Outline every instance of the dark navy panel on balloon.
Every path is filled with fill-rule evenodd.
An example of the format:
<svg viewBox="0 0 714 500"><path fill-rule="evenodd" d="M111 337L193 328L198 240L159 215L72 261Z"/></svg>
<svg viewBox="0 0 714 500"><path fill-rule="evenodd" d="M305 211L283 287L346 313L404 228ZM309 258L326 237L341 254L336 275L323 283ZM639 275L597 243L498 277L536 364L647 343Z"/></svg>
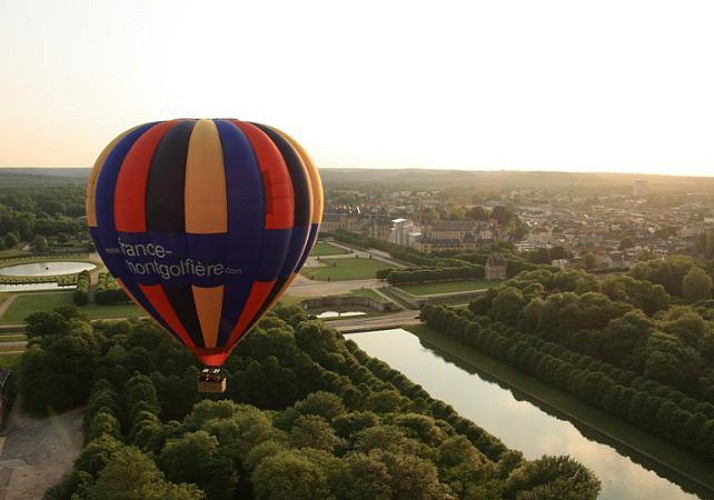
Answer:
<svg viewBox="0 0 714 500"><path fill-rule="evenodd" d="M185 269L186 265L185 260L188 254L185 235L153 233L131 233L119 232L117 240L119 249L125 264L127 277L132 281L144 285L152 285L173 283L177 286L186 286L191 283L190 276Z"/></svg>
<svg viewBox="0 0 714 500"><path fill-rule="evenodd" d="M254 280L246 276L231 277L224 288L223 299L223 308L219 328L219 335L217 345L222 346L228 341L233 330L248 299Z"/></svg>
<svg viewBox="0 0 714 500"><path fill-rule="evenodd" d="M225 171L227 194L227 224L225 264L227 268L242 269L244 273L227 275L224 281L224 297L219 333L219 345L226 341L238 319L250 292L254 278L254 270L259 267L263 245L263 237L265 218L264 194L262 180L257 159L250 143L241 130L231 123L223 120L214 120L221 140Z"/></svg>
<svg viewBox="0 0 714 500"><path fill-rule="evenodd" d="M297 265L296 271L299 271L303 267L307 260L314 246L317 239L319 228L319 223L315 223L311 225L306 246L300 259Z"/></svg>
<svg viewBox="0 0 714 500"><path fill-rule="evenodd" d="M293 229L286 259L280 272L279 277L287 277L297 270L298 263L306 247L306 243L308 238L308 226L295 226Z"/></svg>
<svg viewBox="0 0 714 500"><path fill-rule="evenodd" d="M223 285L229 279L243 274L245 269L227 261L226 257L227 253L226 244L227 236L223 234L189 234L185 235L186 243L186 255L182 258L181 267L182 271L187 273L190 283L202 287L213 287Z"/></svg>
<svg viewBox="0 0 714 500"><path fill-rule="evenodd" d="M152 232L177 234L185 232L185 205L184 201L186 161L190 136L196 121L188 120L179 123L173 127L163 136L158 145L154 155L148 177L146 199L147 230Z"/></svg>
<svg viewBox="0 0 714 500"><path fill-rule="evenodd" d="M280 274L287 256L292 233L294 229L272 229L263 231L263 249L260 262L258 266L254 271L253 277L257 281L271 281L276 279Z"/></svg>
<svg viewBox="0 0 714 500"><path fill-rule="evenodd" d="M204 341L199 320L196 310L192 289L188 286L175 286L172 282L171 286L164 286L163 288L168 300L181 323L197 347L205 347Z"/></svg>
<svg viewBox="0 0 714 500"><path fill-rule="evenodd" d="M226 265L248 269L254 268L260 259L265 216L263 188L259 167L251 146L247 139L237 127L230 123L220 120L216 122L222 144L227 192L227 224L227 244L231 251L226 253Z"/></svg>

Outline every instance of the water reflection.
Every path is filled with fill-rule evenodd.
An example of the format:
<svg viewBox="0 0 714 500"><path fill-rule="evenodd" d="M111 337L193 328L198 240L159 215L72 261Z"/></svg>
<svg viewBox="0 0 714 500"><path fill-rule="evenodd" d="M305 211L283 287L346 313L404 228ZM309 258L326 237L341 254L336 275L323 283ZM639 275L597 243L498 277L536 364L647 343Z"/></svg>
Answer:
<svg viewBox="0 0 714 500"><path fill-rule="evenodd" d="M698 497L684 491L681 487L637 463L598 437L588 437L571 423L548 412L525 399L522 393L517 395L512 391L459 362L447 354L422 345L417 337L401 329L348 335L364 351L386 362L428 391L431 395L452 405L457 411L500 439L509 447L520 450L529 458L533 459L545 454L570 455L592 469L601 480L603 486L600 499L689 499Z"/></svg>
<svg viewBox="0 0 714 500"><path fill-rule="evenodd" d="M350 317L366 315L368 313L361 311L344 311L346 312L338 311L325 311L316 315L316 318L321 319L329 319Z"/></svg>

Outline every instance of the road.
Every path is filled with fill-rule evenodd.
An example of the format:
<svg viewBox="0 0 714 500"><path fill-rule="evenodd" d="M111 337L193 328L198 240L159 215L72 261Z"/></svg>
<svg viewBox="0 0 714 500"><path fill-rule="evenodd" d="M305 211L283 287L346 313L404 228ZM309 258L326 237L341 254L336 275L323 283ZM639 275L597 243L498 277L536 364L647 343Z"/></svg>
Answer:
<svg viewBox="0 0 714 500"><path fill-rule="evenodd" d="M291 285L286 294L303 298L309 298L320 297L330 295L339 295L348 293L353 290L370 288L371 289L385 286L385 282L380 280L374 279L346 281L327 281L311 280L299 274L296 279Z"/></svg>
<svg viewBox="0 0 714 500"><path fill-rule="evenodd" d="M343 333L351 333L364 331L388 329L401 327L403 325L409 325L420 324L421 322L418 318L419 312L412 310L407 310L394 313L376 316L366 317L355 317L338 320L333 320L326 323L331 327Z"/></svg>
<svg viewBox="0 0 714 500"><path fill-rule="evenodd" d="M65 474L72 469L73 463L81 451L83 442L83 419L84 409L78 409L40 419L30 417L21 411L21 402L18 398L8 420L6 428L0 440L0 500L30 500L41 498L47 488L57 484Z"/></svg>

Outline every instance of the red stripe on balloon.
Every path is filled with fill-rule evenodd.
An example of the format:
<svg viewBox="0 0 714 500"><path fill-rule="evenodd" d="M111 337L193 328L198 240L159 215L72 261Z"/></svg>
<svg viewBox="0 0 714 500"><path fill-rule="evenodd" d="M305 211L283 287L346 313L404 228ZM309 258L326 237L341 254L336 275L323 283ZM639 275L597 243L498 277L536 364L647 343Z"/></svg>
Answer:
<svg viewBox="0 0 714 500"><path fill-rule="evenodd" d="M148 130L137 140L128 153L123 162L117 178L115 191L114 204L115 223L117 231L124 232L143 232L147 231L146 216L146 189L148 176L153 156L158 144L167 131L181 120L173 120L160 123Z"/></svg>
<svg viewBox="0 0 714 500"><path fill-rule="evenodd" d="M256 155L262 176L265 206L265 229L287 229L293 227L294 219L295 204L291 178L285 161L278 148L266 134L254 125L236 120L229 120L232 124L236 125L243 133L251 144Z"/></svg>
<svg viewBox="0 0 714 500"><path fill-rule="evenodd" d="M168 298L165 293L162 285L139 285L140 289L157 312L173 331L178 338L190 349L195 349L196 346L183 326L180 320L176 314Z"/></svg>
<svg viewBox="0 0 714 500"><path fill-rule="evenodd" d="M252 284L251 291L240 316L233 330L229 339L225 344L227 346L233 346L242 336L245 332L246 328L256 319L255 316L270 294L276 280L270 281L257 281Z"/></svg>

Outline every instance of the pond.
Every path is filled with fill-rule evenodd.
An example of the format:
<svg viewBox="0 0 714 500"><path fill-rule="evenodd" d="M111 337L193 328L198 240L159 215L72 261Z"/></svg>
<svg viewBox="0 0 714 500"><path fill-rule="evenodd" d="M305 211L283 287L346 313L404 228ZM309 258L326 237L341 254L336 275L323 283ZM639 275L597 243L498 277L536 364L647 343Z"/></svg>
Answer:
<svg viewBox="0 0 714 500"><path fill-rule="evenodd" d="M65 286L61 286L56 282L48 282L46 283L35 283L13 284L0 284L0 292L16 292L39 291L66 290L73 290L77 285Z"/></svg>
<svg viewBox="0 0 714 500"><path fill-rule="evenodd" d="M472 420L487 431L502 440L506 446L523 452L527 458L534 459L544 455L570 455L591 469L602 482L601 499L696 499L695 495L686 492L676 483L634 461L623 452L593 436L586 436L570 422L547 412L521 396L517 398L511 390L455 364L453 357L434 348L424 346L416 336L402 329L395 329L346 335L371 356L381 359L422 387L434 397L451 405L461 415Z"/></svg>
<svg viewBox="0 0 714 500"><path fill-rule="evenodd" d="M325 311L315 315L319 319L330 319L351 317L358 316L366 315L368 313L361 311Z"/></svg>
<svg viewBox="0 0 714 500"><path fill-rule="evenodd" d="M49 276L72 274L78 273L85 270L93 270L97 265L88 262L48 261L44 262L39 262L23 264L0 268L0 276L26 277Z"/></svg>

